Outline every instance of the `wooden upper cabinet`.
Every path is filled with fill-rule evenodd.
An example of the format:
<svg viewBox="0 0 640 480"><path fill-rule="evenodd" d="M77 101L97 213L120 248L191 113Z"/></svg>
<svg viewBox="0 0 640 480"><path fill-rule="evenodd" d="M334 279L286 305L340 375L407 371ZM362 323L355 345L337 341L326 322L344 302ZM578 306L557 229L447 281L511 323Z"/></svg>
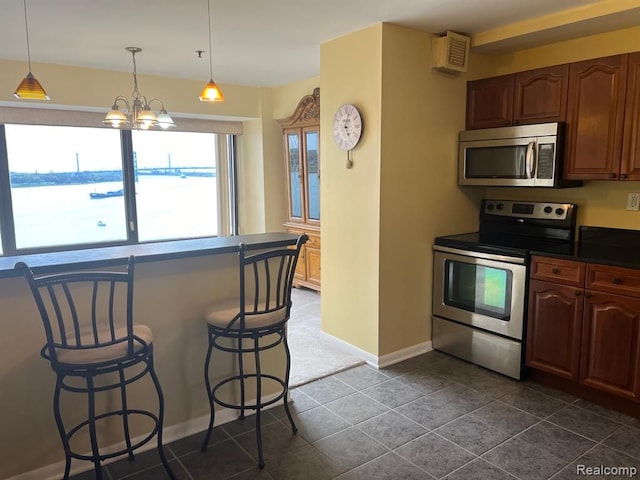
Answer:
<svg viewBox="0 0 640 480"><path fill-rule="evenodd" d="M620 161L622 149L622 140L627 72L627 55L618 55L570 64L567 118L567 137L564 178L582 180L617 179L620 172Z"/></svg>
<svg viewBox="0 0 640 480"><path fill-rule="evenodd" d="M566 120L567 97L569 69L569 64L555 66L528 71L515 74L514 81L513 124L525 124L551 122L562 122Z"/></svg>
<svg viewBox="0 0 640 480"><path fill-rule="evenodd" d="M638 137L640 134L640 52L636 52L628 55L628 68L626 92L626 104L624 125L623 148L620 170L620 178L624 179L636 181L640 180L640 142Z"/></svg>
<svg viewBox="0 0 640 480"><path fill-rule="evenodd" d="M471 81L467 85L467 106L466 129L490 128L524 124L565 121L566 117L567 90L569 66L565 64L551 67L537 69L519 73Z"/></svg>
<svg viewBox="0 0 640 480"><path fill-rule="evenodd" d="M514 80L513 75L507 75L495 77L467 82L467 105L466 130L485 128L501 127L511 125L512 117Z"/></svg>

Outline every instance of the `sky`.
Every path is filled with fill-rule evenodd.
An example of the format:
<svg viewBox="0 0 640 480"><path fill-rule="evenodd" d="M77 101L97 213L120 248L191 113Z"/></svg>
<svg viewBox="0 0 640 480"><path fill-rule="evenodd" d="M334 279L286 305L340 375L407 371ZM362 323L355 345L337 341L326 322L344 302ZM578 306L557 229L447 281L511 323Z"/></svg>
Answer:
<svg viewBox="0 0 640 480"><path fill-rule="evenodd" d="M121 168L120 131L115 129L79 127L22 125L5 125L10 172L25 173L74 172L79 164L80 171L106 170L117 170ZM171 167L204 166L212 166L215 156L215 135L206 133L151 131L133 131L133 142L139 168L168 166L170 155Z"/></svg>

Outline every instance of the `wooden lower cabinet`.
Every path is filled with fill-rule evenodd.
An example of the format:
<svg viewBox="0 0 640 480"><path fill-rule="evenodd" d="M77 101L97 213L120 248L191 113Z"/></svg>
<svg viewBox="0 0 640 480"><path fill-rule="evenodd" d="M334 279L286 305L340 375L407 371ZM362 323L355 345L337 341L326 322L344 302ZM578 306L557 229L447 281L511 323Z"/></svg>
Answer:
<svg viewBox="0 0 640 480"><path fill-rule="evenodd" d="M640 270L534 256L532 260L530 281L526 349L526 365L537 371L544 372L591 389L595 389L618 398L640 403ZM578 285L578 279L584 281L583 285Z"/></svg>
<svg viewBox="0 0 640 480"><path fill-rule="evenodd" d="M294 278L294 286L302 286L316 291L320 291L321 279L321 256L320 231L294 226L286 225L287 232L299 235L305 233L308 235L309 239L301 250Z"/></svg>
<svg viewBox="0 0 640 480"><path fill-rule="evenodd" d="M589 290L586 293L582 334L582 351L580 383L619 396L637 400L640 393L640 299Z"/></svg>
<svg viewBox="0 0 640 480"><path fill-rule="evenodd" d="M583 306L582 289L538 280L531 280L529 290L529 301L526 355L526 362L527 366L545 371L567 379L578 381L579 373Z"/></svg>

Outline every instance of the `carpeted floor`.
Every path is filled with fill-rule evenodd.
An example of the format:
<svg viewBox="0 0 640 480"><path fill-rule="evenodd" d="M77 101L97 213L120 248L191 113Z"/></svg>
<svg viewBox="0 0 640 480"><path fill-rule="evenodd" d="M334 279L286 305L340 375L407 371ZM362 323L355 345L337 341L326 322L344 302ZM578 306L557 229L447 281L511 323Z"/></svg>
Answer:
<svg viewBox="0 0 640 480"><path fill-rule="evenodd" d="M303 288L295 288L292 292L292 307L291 318L288 324L288 338L292 359L290 386L295 387L309 382L364 363L362 359L347 349L333 342L320 332L320 294Z"/></svg>

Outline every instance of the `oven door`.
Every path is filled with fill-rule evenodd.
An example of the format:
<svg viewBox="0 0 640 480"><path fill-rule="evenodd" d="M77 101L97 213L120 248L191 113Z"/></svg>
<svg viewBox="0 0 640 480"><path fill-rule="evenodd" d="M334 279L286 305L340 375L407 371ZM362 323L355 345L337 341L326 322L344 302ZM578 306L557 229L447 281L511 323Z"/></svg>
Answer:
<svg viewBox="0 0 640 480"><path fill-rule="evenodd" d="M524 316L526 269L524 258L496 255L436 246L434 250L434 273L433 314L437 316L522 341Z"/></svg>

